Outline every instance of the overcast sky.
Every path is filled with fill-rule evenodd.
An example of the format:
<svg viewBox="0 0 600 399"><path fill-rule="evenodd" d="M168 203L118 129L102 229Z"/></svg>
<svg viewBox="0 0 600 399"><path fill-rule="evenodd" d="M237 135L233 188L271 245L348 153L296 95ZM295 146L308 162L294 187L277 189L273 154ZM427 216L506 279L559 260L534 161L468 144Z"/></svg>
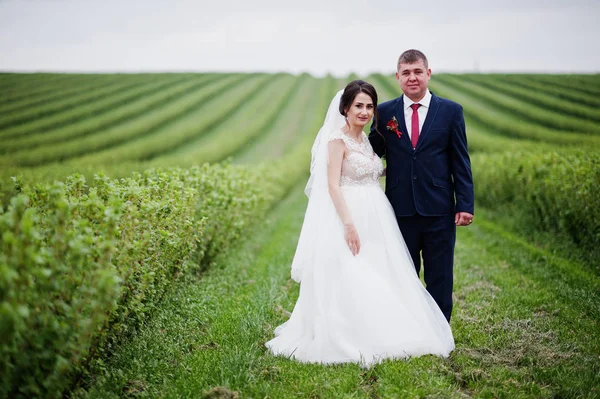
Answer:
<svg viewBox="0 0 600 399"><path fill-rule="evenodd" d="M372 72L393 73L398 55L405 49L418 48L425 52L434 72L500 71L515 72L600 72L600 0L508 0L492 1L456 0L452 1L358 0L246 0L0 0L0 71L267 71L308 72L318 76L330 73L340 76L353 72L364 75Z"/></svg>

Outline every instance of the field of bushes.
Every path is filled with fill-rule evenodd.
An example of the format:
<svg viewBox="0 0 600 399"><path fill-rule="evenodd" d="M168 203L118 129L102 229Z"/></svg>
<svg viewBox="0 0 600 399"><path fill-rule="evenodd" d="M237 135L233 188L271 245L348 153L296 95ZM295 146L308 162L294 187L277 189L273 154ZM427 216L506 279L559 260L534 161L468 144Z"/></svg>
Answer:
<svg viewBox="0 0 600 399"><path fill-rule="evenodd" d="M282 249L271 278L246 264L250 278L271 292L285 286L286 298L272 294L264 307L293 306L295 291L289 288L287 271L302 220L301 190L307 174L311 145L331 98L350 78L279 74L5 74L0 74L0 286L0 398L84 396L107 392L101 381L115 389L109 396L196 396L186 391L152 387L148 374L140 387L121 375L150 353L127 354L141 343L149 328L190 285L201 287L192 295L212 297L202 287L236 287L236 265L256 255L238 257L250 237L264 237L252 245ZM475 228L459 234L457 249L457 285L458 313L453 323L458 347L450 361L417 363L414 367L437 372L445 383L413 384L412 396L537 397L600 397L597 356L600 345L599 297L600 267L600 75L443 75L434 75L429 87L436 95L457 101L464 107L476 192ZM488 298L518 274L548 284L561 299L572 293L584 305L577 313L556 312L555 339L547 349L574 339L566 332L576 319L581 327L574 332L590 338L568 357L546 361L538 349L525 364L507 365L505 359L485 365L478 350L498 351L475 336L494 338L468 317L489 305L490 320L513 328L513 315ZM284 397L311 393L318 378L323 369L308 369L289 380L273 377L289 364L270 364L260 347L244 348L242 337L238 349L260 360L257 375L241 381L224 371L197 388L204 392L223 385L232 395ZM331 377L343 387L322 396L403 397L391 387L402 382L391 376L394 364L367 373L348 367ZM479 291L476 277L487 266L460 254L462 242L484 258L494 253L508 269ZM364 78L375 85L382 101L402 94L393 76L373 75ZM192 317L254 317L235 312L245 301L227 309L226 290L214 298L224 309ZM271 324L277 325L283 316L274 311L261 317L257 341L269 337ZM550 372L555 367L575 370L573 365L588 366L587 372L572 372L571 382ZM285 244L268 237L279 228L291 237ZM359 382L346 388L340 381L359 377ZM460 303L474 290L479 293L461 308ZM522 304L535 315L542 305ZM212 367L207 356L197 371ZM528 264L543 271L529 272ZM510 294L526 298L525 291ZM532 320L522 313L517 320ZM256 300L248 290L247 301Z"/></svg>

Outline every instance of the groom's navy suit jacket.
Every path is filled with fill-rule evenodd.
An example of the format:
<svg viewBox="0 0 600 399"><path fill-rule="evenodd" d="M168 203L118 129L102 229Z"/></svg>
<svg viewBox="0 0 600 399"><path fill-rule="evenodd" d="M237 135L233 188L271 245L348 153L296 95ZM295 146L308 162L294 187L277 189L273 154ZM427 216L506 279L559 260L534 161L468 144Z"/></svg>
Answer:
<svg viewBox="0 0 600 399"><path fill-rule="evenodd" d="M372 126L369 139L374 151L381 157L385 157L387 162L386 177L386 194L397 216L411 216L417 214L424 216L439 216L463 212L474 213L474 190L462 107L457 103L435 96L433 92L429 109L418 139L417 148L413 149L407 130L404 115L403 96L381 104L377 108L379 116ZM394 116L398 122L398 129L403 134L399 138L396 133L385 127Z"/></svg>

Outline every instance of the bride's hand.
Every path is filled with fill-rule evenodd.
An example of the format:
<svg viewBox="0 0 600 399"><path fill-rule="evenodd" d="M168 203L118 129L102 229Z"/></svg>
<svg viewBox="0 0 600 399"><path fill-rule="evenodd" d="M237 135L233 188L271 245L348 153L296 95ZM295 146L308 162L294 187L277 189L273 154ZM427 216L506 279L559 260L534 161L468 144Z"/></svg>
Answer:
<svg viewBox="0 0 600 399"><path fill-rule="evenodd" d="M355 256L359 253L360 249L360 241L357 230L353 224L348 224L344 226L345 228L345 239L353 255Z"/></svg>

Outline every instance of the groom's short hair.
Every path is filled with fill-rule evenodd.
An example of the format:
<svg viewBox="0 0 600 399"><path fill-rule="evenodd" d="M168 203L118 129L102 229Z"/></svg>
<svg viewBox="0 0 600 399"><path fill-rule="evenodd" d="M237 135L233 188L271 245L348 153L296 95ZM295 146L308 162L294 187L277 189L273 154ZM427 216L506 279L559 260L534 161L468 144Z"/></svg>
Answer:
<svg viewBox="0 0 600 399"><path fill-rule="evenodd" d="M410 49L403 52L398 59L397 68L399 71L401 63L406 63L410 64L418 62L420 60L422 60L426 69L428 69L428 62L427 58L424 53L418 50L414 49Z"/></svg>

